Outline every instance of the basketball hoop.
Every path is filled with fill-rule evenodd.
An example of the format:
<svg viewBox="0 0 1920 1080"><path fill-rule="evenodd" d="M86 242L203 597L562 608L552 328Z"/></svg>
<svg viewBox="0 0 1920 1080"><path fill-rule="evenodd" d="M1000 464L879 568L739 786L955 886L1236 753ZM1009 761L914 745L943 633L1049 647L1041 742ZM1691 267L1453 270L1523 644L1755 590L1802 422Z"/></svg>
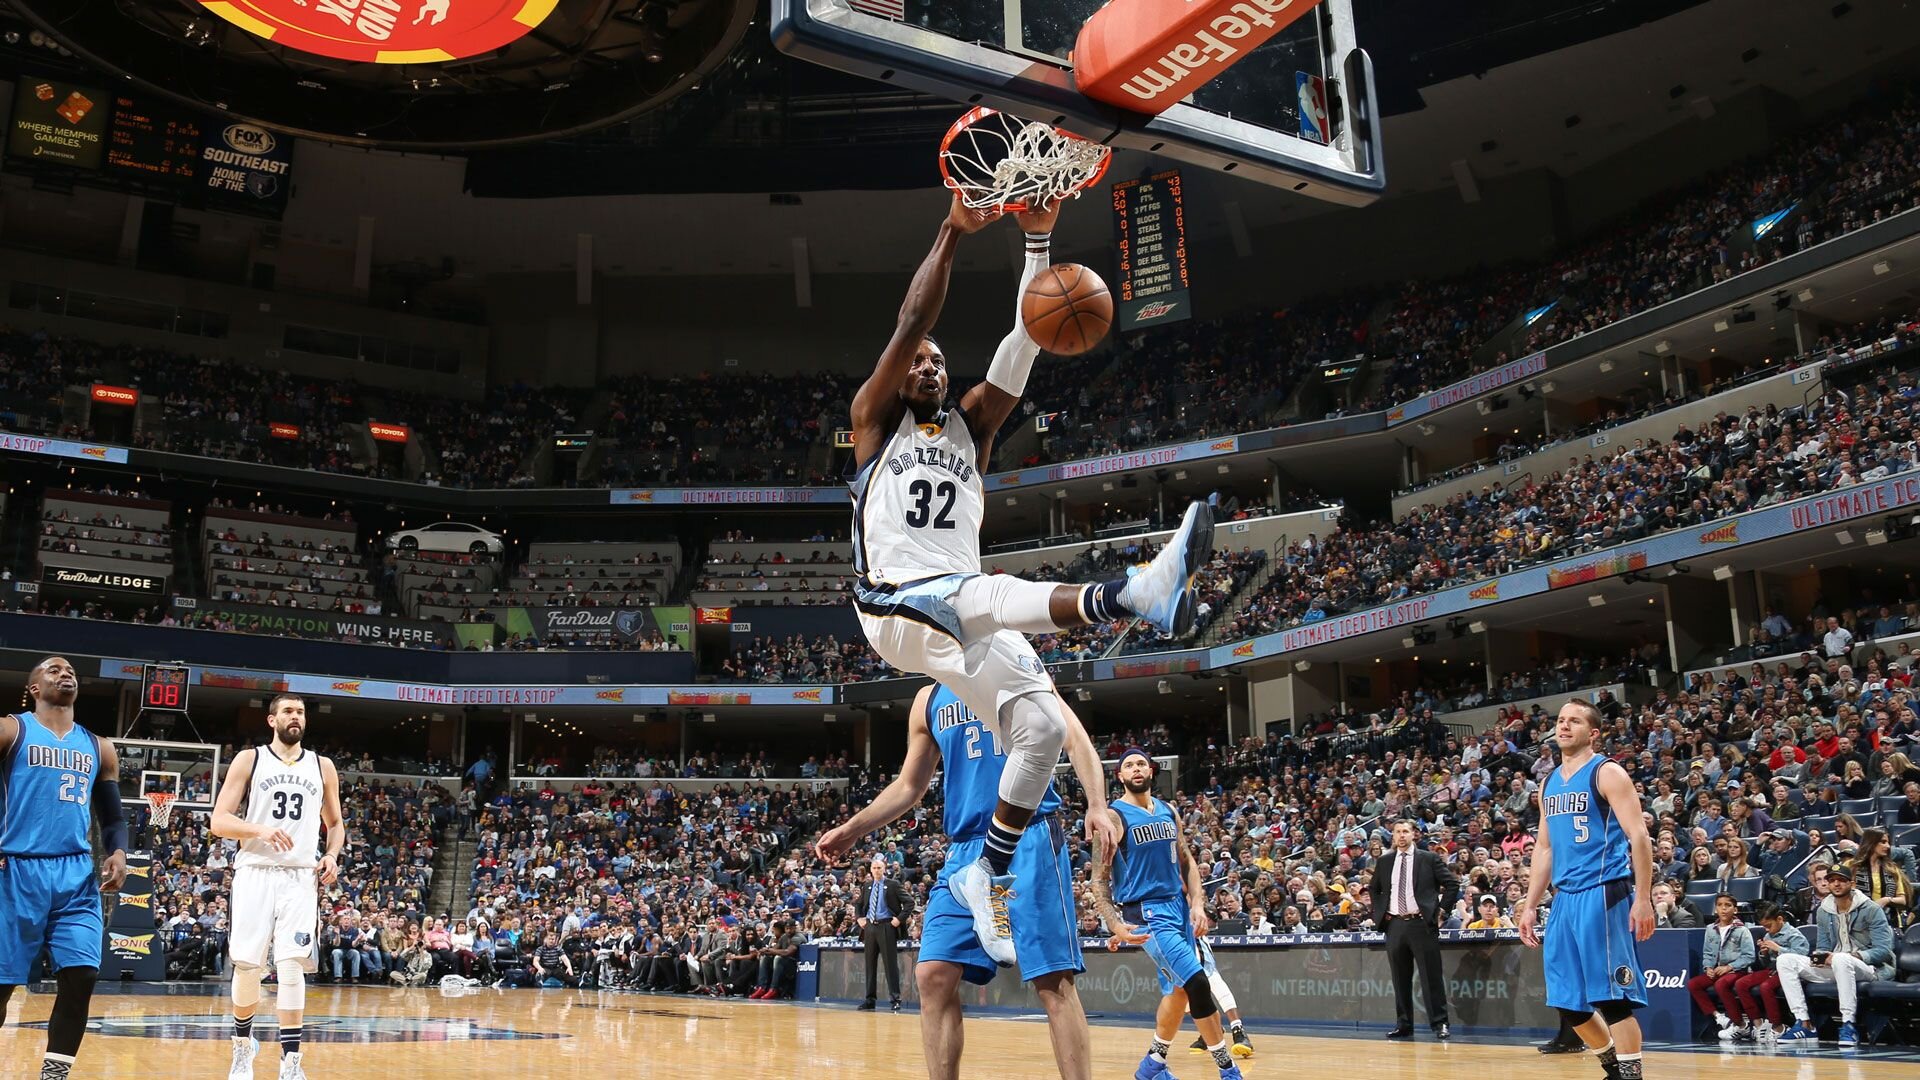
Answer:
<svg viewBox="0 0 1920 1080"><path fill-rule="evenodd" d="M177 796L174 793L159 791L147 792L145 796L150 808L149 825L154 828L164 828L169 824L173 805Z"/></svg>
<svg viewBox="0 0 1920 1080"><path fill-rule="evenodd" d="M959 118L943 137L938 161L945 185L956 193L966 207L1018 213L1073 195L1101 179L1110 163L1110 148L1049 125L1026 121L986 107L976 107Z"/></svg>

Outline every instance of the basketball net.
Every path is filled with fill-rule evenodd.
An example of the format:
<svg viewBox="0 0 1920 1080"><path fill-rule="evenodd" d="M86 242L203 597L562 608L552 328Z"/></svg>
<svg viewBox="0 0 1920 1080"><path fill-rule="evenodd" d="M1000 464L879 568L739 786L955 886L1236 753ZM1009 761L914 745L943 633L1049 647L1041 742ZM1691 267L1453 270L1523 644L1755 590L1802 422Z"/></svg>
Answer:
<svg viewBox="0 0 1920 1080"><path fill-rule="evenodd" d="M1018 213L1073 195L1098 180L1105 172L1111 157L1110 148L1043 123L1024 121L989 108L977 107L958 119L943 139L939 160L944 182L970 209L994 209Z"/></svg>
<svg viewBox="0 0 1920 1080"><path fill-rule="evenodd" d="M150 807L149 825L153 828L158 829L165 828L170 822L172 808L176 797L174 793L156 791L147 793L145 797Z"/></svg>

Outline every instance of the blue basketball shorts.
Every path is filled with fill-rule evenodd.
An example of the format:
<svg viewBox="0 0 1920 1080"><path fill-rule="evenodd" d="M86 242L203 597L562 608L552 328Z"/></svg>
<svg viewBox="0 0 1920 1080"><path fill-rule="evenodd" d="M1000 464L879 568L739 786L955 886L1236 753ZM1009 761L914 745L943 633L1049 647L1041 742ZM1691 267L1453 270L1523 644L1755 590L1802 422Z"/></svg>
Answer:
<svg viewBox="0 0 1920 1080"><path fill-rule="evenodd" d="M105 924L92 857L88 853L48 857L9 855L0 860L0 985L22 985L28 982L33 966L43 952L50 954L55 972L70 967L100 967Z"/></svg>
<svg viewBox="0 0 1920 1080"><path fill-rule="evenodd" d="M1602 1002L1623 1001L1637 1007L1646 1005L1643 977L1631 924L1632 889L1630 880L1622 879L1581 890L1555 893L1542 945L1548 1007L1587 1012Z"/></svg>
<svg viewBox="0 0 1920 1080"><path fill-rule="evenodd" d="M1122 913L1128 924L1139 927L1148 936L1143 948L1154 961L1158 969L1162 996L1182 988L1194 977L1203 973L1205 967L1185 896L1142 901L1124 905Z"/></svg>
<svg viewBox="0 0 1920 1080"><path fill-rule="evenodd" d="M1016 879L1009 911L1019 970L1025 982L1059 971L1079 973L1084 970L1072 884L1072 869L1064 827L1056 815L1032 822L1021 838L1009 869ZM984 838L954 843L932 891L923 918L919 960L960 964L966 981L984 986L992 980L998 968L979 944L969 910L953 895L947 884L952 873L979 860L984 843Z"/></svg>

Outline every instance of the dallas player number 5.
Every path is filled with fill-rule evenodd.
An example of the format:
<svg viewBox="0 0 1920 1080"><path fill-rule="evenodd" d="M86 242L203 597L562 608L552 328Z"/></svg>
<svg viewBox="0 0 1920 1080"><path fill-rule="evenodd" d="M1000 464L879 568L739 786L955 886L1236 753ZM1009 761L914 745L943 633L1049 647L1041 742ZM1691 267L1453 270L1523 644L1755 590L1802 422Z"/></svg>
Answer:
<svg viewBox="0 0 1920 1080"><path fill-rule="evenodd" d="M908 527L921 528L928 526L930 516L935 529L955 529L951 516L957 494L957 486L950 481L940 483L937 488L929 481L917 480L908 487L913 502L904 519ZM932 503L936 498L943 500L937 514L932 513Z"/></svg>

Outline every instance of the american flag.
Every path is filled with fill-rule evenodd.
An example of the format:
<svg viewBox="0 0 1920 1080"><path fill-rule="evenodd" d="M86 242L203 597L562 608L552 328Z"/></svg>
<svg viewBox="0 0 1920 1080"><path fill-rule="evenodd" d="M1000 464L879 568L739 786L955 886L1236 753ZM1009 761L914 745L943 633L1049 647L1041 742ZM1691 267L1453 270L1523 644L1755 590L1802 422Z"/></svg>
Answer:
<svg viewBox="0 0 1920 1080"><path fill-rule="evenodd" d="M848 0L850 6L854 11L898 21L904 21L905 13L905 0Z"/></svg>

